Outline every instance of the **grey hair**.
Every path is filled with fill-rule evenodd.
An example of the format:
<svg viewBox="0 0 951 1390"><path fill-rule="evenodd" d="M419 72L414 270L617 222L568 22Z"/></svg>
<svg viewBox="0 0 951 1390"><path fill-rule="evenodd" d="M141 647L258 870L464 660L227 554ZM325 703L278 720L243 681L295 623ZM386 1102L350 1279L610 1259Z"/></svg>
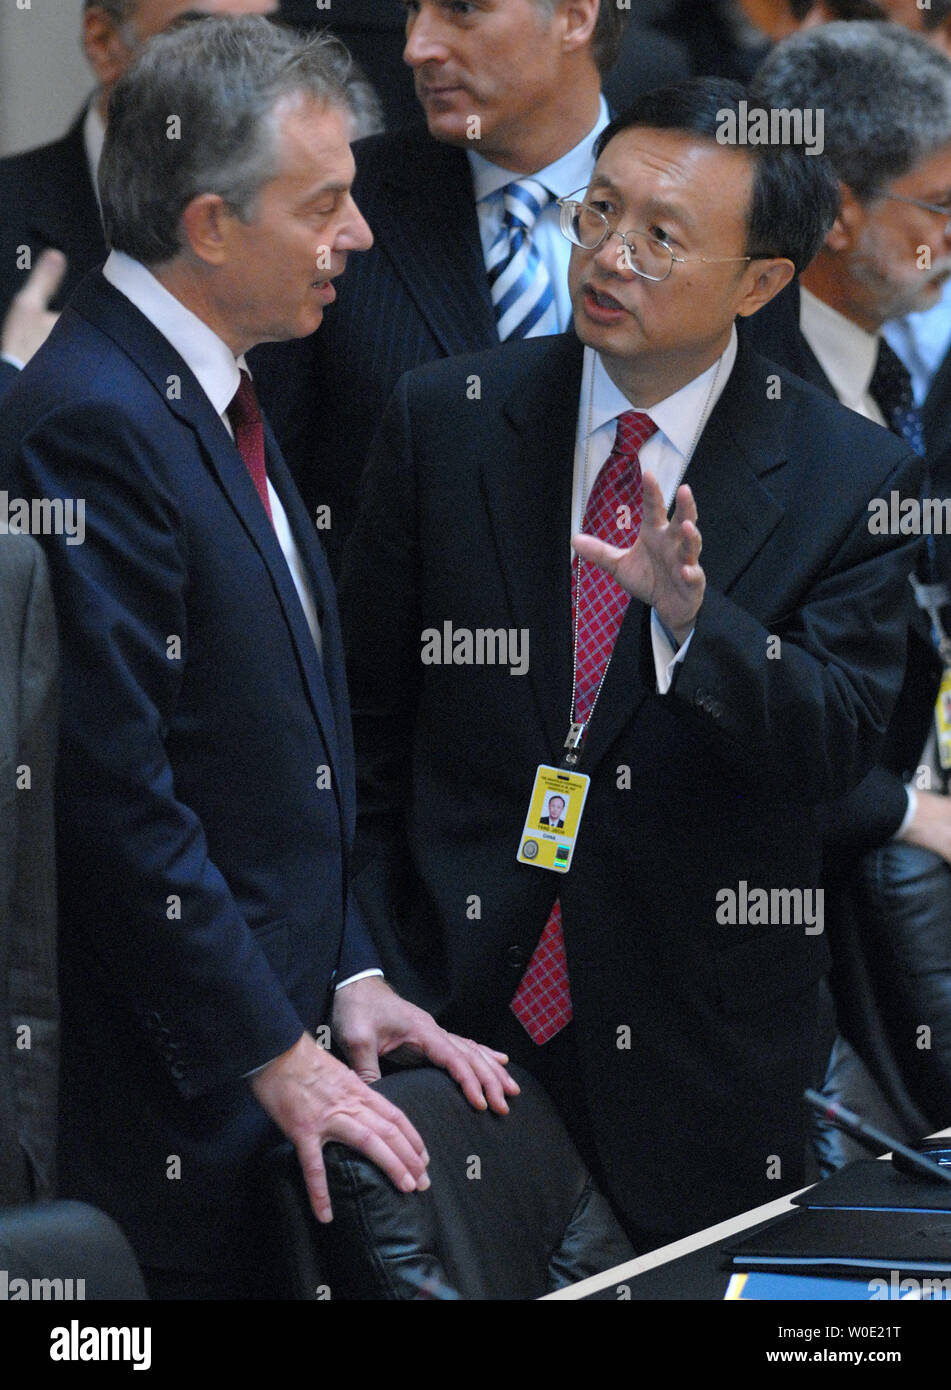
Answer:
<svg viewBox="0 0 951 1390"><path fill-rule="evenodd" d="M260 190L277 173L277 106L288 98L302 95L353 114L348 88L353 62L341 42L323 33L307 36L276 26L263 16L201 18L153 37L112 92L98 181L107 243L148 265L166 262L181 251L180 219L186 206L199 194L216 193L245 222L252 216Z"/></svg>
<svg viewBox="0 0 951 1390"><path fill-rule="evenodd" d="M857 21L831 23L793 35L776 46L755 73L750 88L750 106L824 111L824 148L840 179L861 202L870 202L951 139L951 63L925 39L895 24Z"/></svg>

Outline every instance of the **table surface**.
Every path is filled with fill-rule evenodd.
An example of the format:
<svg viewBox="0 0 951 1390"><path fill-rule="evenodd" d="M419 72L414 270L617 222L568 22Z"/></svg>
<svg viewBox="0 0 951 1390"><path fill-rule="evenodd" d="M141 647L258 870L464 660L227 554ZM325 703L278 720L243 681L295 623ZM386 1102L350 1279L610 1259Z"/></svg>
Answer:
<svg viewBox="0 0 951 1390"><path fill-rule="evenodd" d="M666 1299L677 1298L723 1299L731 1271L719 1271L718 1247L793 1209L795 1196L809 1190L807 1186L675 1242L646 1253L612 1269L545 1296L543 1301L630 1297L637 1300L648 1298ZM951 1126L930 1137L951 1137ZM629 1289L620 1294L618 1285L630 1285ZM891 1154L882 1154L881 1161L888 1161ZM678 1261L675 1269L669 1266Z"/></svg>

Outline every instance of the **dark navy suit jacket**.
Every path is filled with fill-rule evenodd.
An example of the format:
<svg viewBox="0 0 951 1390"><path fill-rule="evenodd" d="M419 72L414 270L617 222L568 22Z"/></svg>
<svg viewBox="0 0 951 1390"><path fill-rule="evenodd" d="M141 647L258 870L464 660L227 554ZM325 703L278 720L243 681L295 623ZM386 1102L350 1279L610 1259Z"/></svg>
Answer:
<svg viewBox="0 0 951 1390"><path fill-rule="evenodd" d="M85 499L85 540L80 546L45 537L63 643L63 709L58 798L64 1076L61 1130L61 1193L97 1202L120 1221L144 1264L210 1271L256 1245L255 1157L278 1134L252 1096L244 1075L271 1060L328 1017L332 981L377 963L373 950L348 905L347 864L355 814L350 723L333 587L323 556L273 439L268 437L268 472L286 510L315 597L324 648L320 660L285 560L246 469L221 420L179 355L128 300L94 272L78 291L51 336L6 397L0 435L0 484L21 495Z"/></svg>

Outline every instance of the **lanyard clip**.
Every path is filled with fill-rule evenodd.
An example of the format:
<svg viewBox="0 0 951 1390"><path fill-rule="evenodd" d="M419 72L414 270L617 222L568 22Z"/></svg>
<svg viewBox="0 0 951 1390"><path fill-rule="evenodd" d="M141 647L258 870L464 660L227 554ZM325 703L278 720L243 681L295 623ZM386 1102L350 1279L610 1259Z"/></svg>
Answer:
<svg viewBox="0 0 951 1390"><path fill-rule="evenodd" d="M572 767L576 766L580 758L586 727L584 722L573 722L570 726L568 734L564 744L565 753L564 760L565 765Z"/></svg>

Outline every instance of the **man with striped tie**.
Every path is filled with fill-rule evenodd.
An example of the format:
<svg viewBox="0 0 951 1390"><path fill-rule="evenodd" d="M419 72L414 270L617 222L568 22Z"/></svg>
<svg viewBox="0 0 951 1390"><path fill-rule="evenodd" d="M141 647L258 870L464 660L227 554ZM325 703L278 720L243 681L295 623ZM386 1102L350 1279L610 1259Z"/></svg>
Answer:
<svg viewBox="0 0 951 1390"><path fill-rule="evenodd" d="M917 495L921 460L905 444L738 343L733 320L752 315L810 261L836 215L837 182L826 162L795 147L727 147L716 140L719 113L739 110L742 87L714 78L651 93L604 131L590 184L561 204L576 334L513 344L413 371L399 384L376 442L340 585L359 773L355 889L390 977L455 1027L478 1030L542 1078L640 1250L649 1248L795 1188L805 1177L806 1122L798 1097L822 1064L815 1056L818 983L829 961L822 925L802 910L821 870L814 807L865 774L902 679L903 595L917 542L869 534L868 496ZM450 622L454 631L522 631L530 660L523 680L499 661L461 662L461 644L436 665L421 662L421 633ZM535 812L554 791L567 796L564 827L546 837Z"/></svg>
<svg viewBox="0 0 951 1390"><path fill-rule="evenodd" d="M600 82L617 58L629 12L603 0L490 0L458 4L440 0L408 0L405 59L411 68L427 125L358 142L355 193L375 235L375 247L343 277L322 334L304 344L263 349L254 364L255 379L304 498L314 516L333 570L355 519L360 476L387 401L401 374L425 362L515 339L565 331L572 315L566 280L569 248L559 232L557 198L585 184L593 166L593 143L610 118Z"/></svg>

